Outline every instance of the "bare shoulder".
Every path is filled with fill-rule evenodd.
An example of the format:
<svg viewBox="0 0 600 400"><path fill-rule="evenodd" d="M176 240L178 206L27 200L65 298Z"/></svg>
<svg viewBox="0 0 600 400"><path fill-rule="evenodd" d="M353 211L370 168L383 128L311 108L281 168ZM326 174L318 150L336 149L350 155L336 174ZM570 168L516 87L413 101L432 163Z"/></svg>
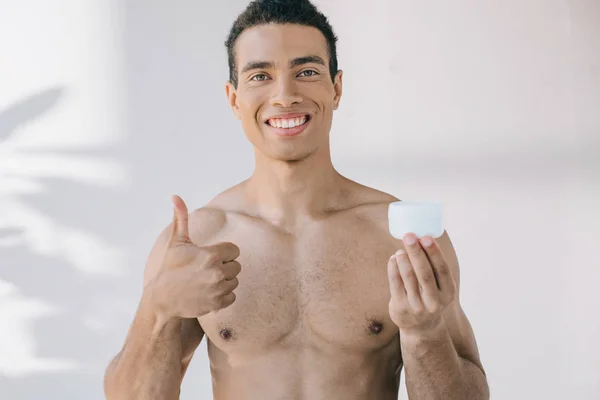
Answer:
<svg viewBox="0 0 600 400"><path fill-rule="evenodd" d="M226 222L226 213L222 210L214 206L207 205L199 208L189 213L188 220L190 237L194 243L201 246L206 243L222 229ZM169 239L172 228L172 221L163 230L160 234L155 247L161 247L165 246Z"/></svg>
<svg viewBox="0 0 600 400"><path fill-rule="evenodd" d="M356 206L365 206L381 204L388 204L395 201L399 201L399 199L391 194L375 188L364 185L355 181L347 180L348 184L346 185L345 190L351 197L356 199Z"/></svg>
<svg viewBox="0 0 600 400"><path fill-rule="evenodd" d="M193 242L199 245L208 244L215 236L219 234L226 225L228 221L228 216L233 212L238 211L241 207L240 203L241 193L244 181L219 193L215 196L205 205L189 214L189 223L190 235Z"/></svg>
<svg viewBox="0 0 600 400"><path fill-rule="evenodd" d="M356 216L359 218L370 221L386 231L388 230L388 210L390 203L400 201L397 197L383 191L354 182L350 187L351 195L348 197L355 199L352 209Z"/></svg>
<svg viewBox="0 0 600 400"><path fill-rule="evenodd" d="M207 205L191 212L189 216L189 223L190 237L193 243L201 246L209 243L211 239L221 231L227 222L227 215L225 211L213 205Z"/></svg>

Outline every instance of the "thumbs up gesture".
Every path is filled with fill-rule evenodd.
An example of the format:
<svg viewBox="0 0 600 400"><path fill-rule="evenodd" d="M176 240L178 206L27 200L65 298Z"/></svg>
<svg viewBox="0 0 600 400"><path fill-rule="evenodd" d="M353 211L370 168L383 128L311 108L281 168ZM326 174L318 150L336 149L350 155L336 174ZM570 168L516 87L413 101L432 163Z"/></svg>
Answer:
<svg viewBox="0 0 600 400"><path fill-rule="evenodd" d="M225 242L203 247L196 245L190 237L188 222L188 212L186 204L180 197L175 195L172 199L174 207L174 217L162 264L155 278L150 284L151 295L163 314L169 318L196 318L213 311L228 307L234 302L236 297L233 291L239 284L237 277L241 270L241 266L236 259L239 255L239 249L235 244Z"/></svg>

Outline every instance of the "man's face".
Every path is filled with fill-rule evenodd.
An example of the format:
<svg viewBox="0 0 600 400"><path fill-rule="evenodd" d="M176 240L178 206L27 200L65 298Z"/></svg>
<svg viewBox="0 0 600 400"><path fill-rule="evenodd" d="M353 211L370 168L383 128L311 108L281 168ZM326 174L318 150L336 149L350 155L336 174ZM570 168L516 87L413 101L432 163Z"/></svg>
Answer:
<svg viewBox="0 0 600 400"><path fill-rule="evenodd" d="M235 45L238 85L237 90L228 82L226 86L227 95L234 114L241 122L246 135L252 144L267 156L280 160L291 161L304 159L328 142L333 112L338 107L342 90L342 71L338 73L333 83L329 71L327 45L325 38L317 28L298 25L269 24L257 26L244 31L237 40Z"/></svg>

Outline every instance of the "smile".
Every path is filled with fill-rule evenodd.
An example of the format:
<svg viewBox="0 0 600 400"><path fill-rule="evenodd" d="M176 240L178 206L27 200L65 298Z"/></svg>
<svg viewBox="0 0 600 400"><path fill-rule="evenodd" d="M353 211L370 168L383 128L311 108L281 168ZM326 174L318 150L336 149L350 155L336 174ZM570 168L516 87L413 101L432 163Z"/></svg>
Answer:
<svg viewBox="0 0 600 400"><path fill-rule="evenodd" d="M305 116L301 116L293 118L272 118L267 121L267 124L272 127L276 128L289 129L304 125L309 119L308 115L303 115Z"/></svg>
<svg viewBox="0 0 600 400"><path fill-rule="evenodd" d="M290 117L282 118L272 118L268 119L265 123L276 135L281 136L289 137L298 135L304 131L308 124L311 119L309 115L295 115Z"/></svg>

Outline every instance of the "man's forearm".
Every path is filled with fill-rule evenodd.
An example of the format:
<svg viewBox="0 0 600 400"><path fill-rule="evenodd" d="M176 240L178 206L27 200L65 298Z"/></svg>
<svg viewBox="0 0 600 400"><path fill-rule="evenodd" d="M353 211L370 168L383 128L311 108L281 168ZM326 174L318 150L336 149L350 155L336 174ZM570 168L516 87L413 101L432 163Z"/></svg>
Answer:
<svg viewBox="0 0 600 400"><path fill-rule="evenodd" d="M113 361L107 370L105 378L105 394L108 400L161 399L166 399L170 400L179 398L182 371L181 356L181 321L162 321L148 304L146 299L143 299L131 327L123 349Z"/></svg>
<svg viewBox="0 0 600 400"><path fill-rule="evenodd" d="M489 389L485 375L482 370L472 362L460 357L453 344L445 323L442 323L427 335L400 332L400 338L408 395L411 400L435 400L439 399L450 400L485 400L489 399Z"/></svg>

